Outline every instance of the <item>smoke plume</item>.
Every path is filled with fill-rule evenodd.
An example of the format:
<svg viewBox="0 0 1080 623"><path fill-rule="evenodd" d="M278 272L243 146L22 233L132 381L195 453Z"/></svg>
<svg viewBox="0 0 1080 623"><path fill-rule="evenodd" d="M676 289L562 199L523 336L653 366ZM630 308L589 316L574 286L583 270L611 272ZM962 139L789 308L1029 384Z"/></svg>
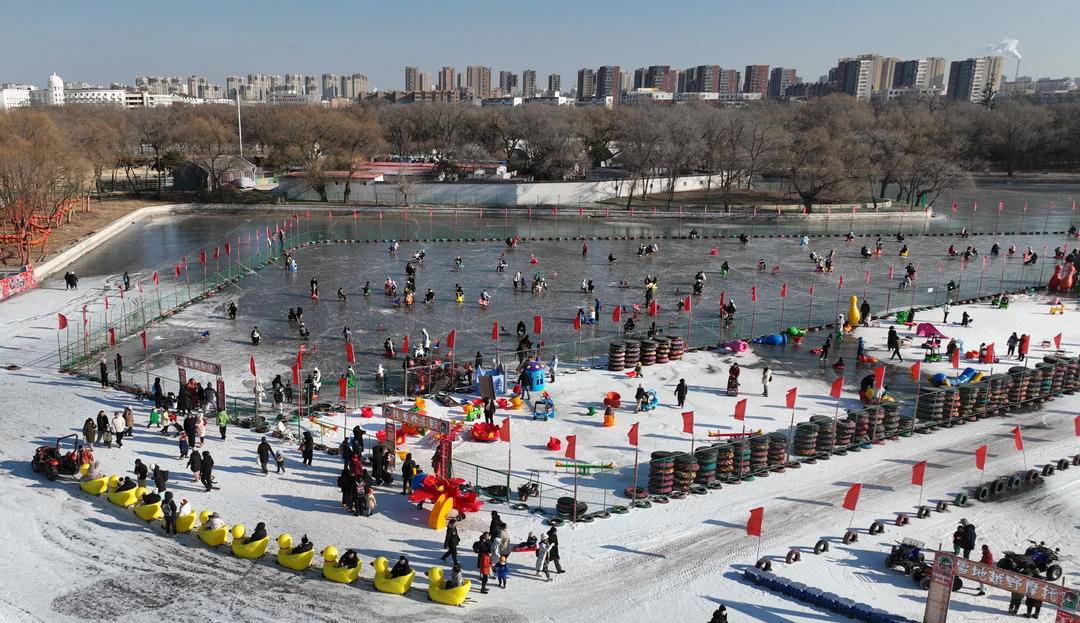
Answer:
<svg viewBox="0 0 1080 623"><path fill-rule="evenodd" d="M1022 57L1018 49L1019 39L1007 38L996 43L990 44L986 47L990 51L1002 55L1009 56L1018 60L1019 61Z"/></svg>

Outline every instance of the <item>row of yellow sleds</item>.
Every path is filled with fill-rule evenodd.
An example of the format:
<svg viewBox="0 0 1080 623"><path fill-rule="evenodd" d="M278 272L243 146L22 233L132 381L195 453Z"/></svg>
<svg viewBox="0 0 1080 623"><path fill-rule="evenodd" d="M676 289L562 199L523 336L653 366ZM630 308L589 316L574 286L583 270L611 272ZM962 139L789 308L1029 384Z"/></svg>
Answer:
<svg viewBox="0 0 1080 623"><path fill-rule="evenodd" d="M213 512L204 510L197 515L193 513L178 517L177 533L189 533L194 530L199 540L212 548L229 544L233 555L244 559L259 559L265 555L269 542L269 536L250 543L245 543L246 527L242 524L212 529L207 528ZM147 492L145 486L123 491L118 490L122 480L119 474L92 479L81 478L79 485L82 490L95 496L106 495L110 503L125 508L132 508L135 515L146 522L162 520L161 502L143 505L140 501ZM447 589L445 585L444 572L441 567L432 567L426 574L429 580L428 595L430 600L441 604L461 606L471 590L471 582L465 579L460 586ZM373 582L379 592L402 595L411 589L416 572L392 579L387 559L380 556L371 563L375 571ZM339 553L336 547L328 546L320 552L323 558L322 573L325 578L334 582L350 584L359 579L361 566L350 567L338 565ZM284 532L276 540L278 547L276 558L279 565L295 571L305 571L312 566L314 550L292 554L293 542L292 536ZM196 528L196 518L200 522Z"/></svg>

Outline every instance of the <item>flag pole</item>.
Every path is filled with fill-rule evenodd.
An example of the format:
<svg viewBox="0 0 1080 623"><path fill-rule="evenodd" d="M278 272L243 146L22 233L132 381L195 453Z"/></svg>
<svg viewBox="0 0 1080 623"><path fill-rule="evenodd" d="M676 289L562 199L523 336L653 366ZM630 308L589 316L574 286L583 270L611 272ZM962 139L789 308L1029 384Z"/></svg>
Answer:
<svg viewBox="0 0 1080 623"><path fill-rule="evenodd" d="M814 298L814 289L815 288L811 287L810 294L810 299L808 307L807 319L806 324L807 329L809 329L812 315L813 304Z"/></svg>
<svg viewBox="0 0 1080 623"><path fill-rule="evenodd" d="M750 332L748 337L752 340L755 336L756 314L757 297L754 296L752 311L752 319Z"/></svg>
<svg viewBox="0 0 1080 623"><path fill-rule="evenodd" d="M635 445L635 451L633 475L633 486L632 491L633 493L630 506L631 508L635 508L637 504L638 465L639 449L637 445Z"/></svg>

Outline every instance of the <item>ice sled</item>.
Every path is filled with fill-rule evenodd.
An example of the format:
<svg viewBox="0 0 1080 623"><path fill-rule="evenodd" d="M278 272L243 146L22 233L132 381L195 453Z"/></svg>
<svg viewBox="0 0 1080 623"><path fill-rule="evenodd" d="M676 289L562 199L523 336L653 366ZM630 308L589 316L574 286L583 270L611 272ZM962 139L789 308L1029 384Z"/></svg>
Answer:
<svg viewBox="0 0 1080 623"><path fill-rule="evenodd" d="M81 479L79 485L81 489L86 492L96 496L106 492L108 488L108 478L103 476L95 479Z"/></svg>
<svg viewBox="0 0 1080 623"><path fill-rule="evenodd" d="M462 604L466 599L471 589L471 580L463 580L461 585L450 589L445 588L444 570L440 567L433 567L426 572L429 581L428 596L431 601L442 604L458 606Z"/></svg>
<svg viewBox="0 0 1080 623"><path fill-rule="evenodd" d="M233 555L241 558L250 559L256 559L260 558L264 555L270 538L266 537L249 543L244 542L246 534L246 527L242 524L236 524L232 529L232 542L231 547Z"/></svg>
<svg viewBox="0 0 1080 623"><path fill-rule="evenodd" d="M278 564L287 568L299 571L303 571L310 567L314 554L313 548L304 552L293 554L289 553L293 547L292 536L286 533L282 533L277 540L279 548L277 555L277 560Z"/></svg>
<svg viewBox="0 0 1080 623"><path fill-rule="evenodd" d="M391 578L387 558L379 556L371 563L375 570L374 584L377 591L392 594L402 595L410 589L415 576L415 571L412 571L407 575L395 578Z"/></svg>
<svg viewBox="0 0 1080 623"><path fill-rule="evenodd" d="M338 551L336 547L332 546L327 546L322 552L324 563L322 569L323 576L327 579L334 582L349 584L355 581L359 578L360 570L360 563L355 567L343 567L338 565Z"/></svg>

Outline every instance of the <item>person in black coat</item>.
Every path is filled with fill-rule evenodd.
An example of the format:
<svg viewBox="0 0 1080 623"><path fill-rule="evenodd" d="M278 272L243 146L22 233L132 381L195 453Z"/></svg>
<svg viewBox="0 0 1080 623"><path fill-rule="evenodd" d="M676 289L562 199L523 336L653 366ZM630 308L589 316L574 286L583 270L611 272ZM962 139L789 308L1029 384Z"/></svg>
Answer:
<svg viewBox="0 0 1080 623"><path fill-rule="evenodd" d="M547 533L549 542L548 560L554 564L557 573L564 573L564 569L561 567L557 533L556 527L552 526Z"/></svg>
<svg viewBox="0 0 1080 623"><path fill-rule="evenodd" d="M187 465L192 473L194 482L198 482L198 477L201 473L202 467L202 456L200 452L194 449L189 456Z"/></svg>
<svg viewBox="0 0 1080 623"><path fill-rule="evenodd" d="M267 530L264 522L258 522L251 535L244 539L244 544L250 544L267 538Z"/></svg>
<svg viewBox="0 0 1080 623"><path fill-rule="evenodd" d="M160 378L155 378L152 388L154 405L159 409L164 406L164 395Z"/></svg>
<svg viewBox="0 0 1080 623"><path fill-rule="evenodd" d="M212 470L214 465L214 461L208 451L203 451L202 456L200 474L200 480L205 487L207 492L211 491L213 488L213 479Z"/></svg>
<svg viewBox="0 0 1080 623"><path fill-rule="evenodd" d="M684 405L686 397L688 392L688 388L685 379L681 378L675 390L675 395L677 399L677 404L681 409Z"/></svg>
<svg viewBox="0 0 1080 623"><path fill-rule="evenodd" d="M192 448L196 447L197 433L197 421L195 416L188 414L183 421L183 427ZM186 392L181 391L182 397Z"/></svg>
<svg viewBox="0 0 1080 623"><path fill-rule="evenodd" d="M976 544L976 527L965 519L961 519L961 524L963 527L963 537L961 543L964 558L970 558L970 555Z"/></svg>
<svg viewBox="0 0 1080 623"><path fill-rule="evenodd" d="M411 453L408 453L402 464L401 471L402 469L403 487L402 494L404 495L412 493L412 478L419 472L419 468Z"/></svg>
<svg viewBox="0 0 1080 623"><path fill-rule="evenodd" d="M109 386L108 373L108 365L105 359L103 357L100 361L99 367L101 386L102 388L106 388Z"/></svg>
<svg viewBox="0 0 1080 623"><path fill-rule="evenodd" d="M272 448L265 437L262 438L257 448L258 457L262 471L264 475L268 475L267 465L272 453Z"/></svg>
<svg viewBox="0 0 1080 623"><path fill-rule="evenodd" d="M182 415L186 415L190 413L191 407L189 394L185 387L181 387L177 396L177 412ZM193 441L194 439L189 433L189 439ZM185 429L186 427L186 420L185 422Z"/></svg>
<svg viewBox="0 0 1080 623"><path fill-rule="evenodd" d="M499 533L500 526L503 522L500 515L497 511L491 511L491 516L488 533L490 535L498 535Z"/></svg>
<svg viewBox="0 0 1080 623"><path fill-rule="evenodd" d="M152 471L152 479L158 492L162 493L166 490L168 479L168 472L160 469L158 465L155 464Z"/></svg>
<svg viewBox="0 0 1080 623"><path fill-rule="evenodd" d="M303 434L303 440L301 445L303 464L311 466L313 459L314 443L313 438L310 431L305 431Z"/></svg>
<svg viewBox="0 0 1080 623"><path fill-rule="evenodd" d="M364 442L363 438L365 433L361 426L357 425L353 429L352 450L354 453L363 454L364 450Z"/></svg>
<svg viewBox="0 0 1080 623"><path fill-rule="evenodd" d="M353 498L356 492L357 485L356 480L347 467L342 469L342 471L337 480L337 483L342 493L341 505L347 509L352 508L353 504Z"/></svg>
<svg viewBox="0 0 1080 623"><path fill-rule="evenodd" d="M177 535L177 515L178 511L172 492L165 492L161 508L163 514L164 526L166 535L173 536Z"/></svg>
<svg viewBox="0 0 1080 623"><path fill-rule="evenodd" d="M117 384L122 384L122 376L123 362L121 353L117 352L115 356L115 364L116 380Z"/></svg>
<svg viewBox="0 0 1080 623"><path fill-rule="evenodd" d="M139 459L136 458L133 471L136 476L139 486L144 486L149 474L149 470L145 464Z"/></svg>
<svg viewBox="0 0 1080 623"><path fill-rule="evenodd" d="M444 539L444 546L447 551L441 556L441 560L445 561L447 557L451 557L454 565L458 565L457 551L457 547L460 542L460 537L456 525L456 520L451 518L448 522Z"/></svg>
<svg viewBox="0 0 1080 623"><path fill-rule="evenodd" d="M485 422L491 425L494 425L494 416L496 412L496 404L492 398L486 398L484 405L484 412Z"/></svg>

